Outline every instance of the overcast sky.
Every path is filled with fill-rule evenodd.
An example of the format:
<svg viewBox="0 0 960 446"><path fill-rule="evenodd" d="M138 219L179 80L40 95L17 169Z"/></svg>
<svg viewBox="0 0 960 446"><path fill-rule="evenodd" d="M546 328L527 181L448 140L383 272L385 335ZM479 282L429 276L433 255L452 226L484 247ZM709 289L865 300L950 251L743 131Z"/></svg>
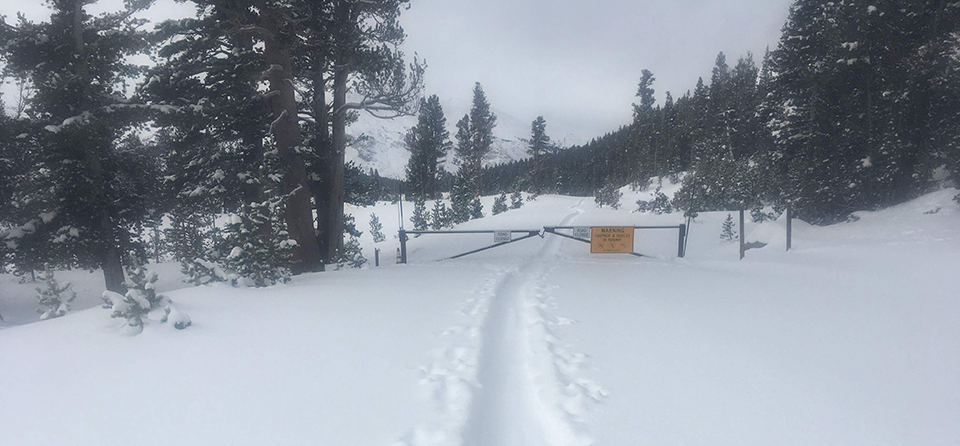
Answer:
<svg viewBox="0 0 960 446"><path fill-rule="evenodd" d="M610 131L631 121L631 107L642 68L651 70L657 78L654 87L661 102L666 90L678 97L693 87L700 76L708 80L717 52L724 51L731 65L750 50L759 65L765 48L776 46L791 0L411 0L411 8L403 13L401 20L408 36L404 49L410 56L415 52L428 61L426 93L439 95L442 99L469 100L474 82L481 82L493 107L527 122L542 114L547 120L547 132L558 140L569 133L587 139ZM40 0L2 1L0 12L11 23L17 10L25 10L31 18L42 18L46 11ZM191 11L168 0L161 0L150 15L165 18ZM120 0L102 0L101 9Z"/></svg>

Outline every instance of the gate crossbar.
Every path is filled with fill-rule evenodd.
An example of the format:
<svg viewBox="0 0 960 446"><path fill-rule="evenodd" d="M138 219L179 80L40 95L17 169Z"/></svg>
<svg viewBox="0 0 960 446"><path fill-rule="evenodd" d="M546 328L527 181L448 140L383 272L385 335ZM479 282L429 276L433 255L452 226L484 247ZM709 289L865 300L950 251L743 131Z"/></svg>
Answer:
<svg viewBox="0 0 960 446"><path fill-rule="evenodd" d="M401 253L401 263L407 263L406 242L408 239L406 234L414 234L418 235L423 234L492 234L500 232L521 233L526 233L527 235L504 242L497 243L447 258L450 259L455 259L512 243L530 238L536 236L542 236L539 229L533 230L454 230L442 231L418 230L408 231L400 229Z"/></svg>

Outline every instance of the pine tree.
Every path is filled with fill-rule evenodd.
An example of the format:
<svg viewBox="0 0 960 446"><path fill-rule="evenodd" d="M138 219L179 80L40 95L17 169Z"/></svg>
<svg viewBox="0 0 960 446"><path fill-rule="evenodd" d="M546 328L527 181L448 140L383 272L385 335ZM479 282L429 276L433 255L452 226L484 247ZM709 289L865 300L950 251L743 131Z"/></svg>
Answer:
<svg viewBox="0 0 960 446"><path fill-rule="evenodd" d="M292 249L297 243L290 239L283 223L284 201L280 198L260 203L252 203L243 205L237 214L231 215L228 222L224 247L221 251L227 253L223 260L223 266L235 272L248 285L262 287L289 281L292 259Z"/></svg>
<svg viewBox="0 0 960 446"><path fill-rule="evenodd" d="M532 157L532 170L530 173L532 185L532 193L537 194L542 193L541 174L540 166L541 162L541 157L547 152L550 143L550 139L545 132L546 122L543 116L539 116L531 123L531 138L528 145L528 152Z"/></svg>
<svg viewBox="0 0 960 446"><path fill-rule="evenodd" d="M30 237L59 241L54 250L35 253L46 256L43 260L59 265L102 269L107 290L125 291L121 255L137 238L139 227L151 207L150 200L156 195L150 188L157 183L145 167L143 154L124 151L121 137L137 119L136 108L130 106L125 84L130 73L137 71L128 58L143 51L147 45L141 22L131 15L146 6L145 2L127 2L128 11L94 17L86 13L87 2L80 0L60 0L49 3L53 10L50 21L36 24L23 19L14 27L4 27L4 43L0 48L7 69L28 81L37 90L29 102L30 114L44 130L35 136L40 167L36 172L37 192L34 197L49 217Z"/></svg>
<svg viewBox="0 0 960 446"><path fill-rule="evenodd" d="M516 188L511 196L511 202L510 209L518 209L522 207L524 203L523 202L523 198L519 188Z"/></svg>
<svg viewBox="0 0 960 446"><path fill-rule="evenodd" d="M45 320L62 316L66 314L70 308L70 304L76 297L76 293L69 282L61 286L56 279L53 271L48 264L44 270L44 280L47 288L36 288L39 304L41 307L37 312L41 314L40 319Z"/></svg>
<svg viewBox="0 0 960 446"><path fill-rule="evenodd" d="M242 203L261 203L270 198L261 195L258 169L266 152L275 152L278 158L277 173L281 178L281 193L285 194L284 219L289 237L297 242L292 247L293 273L323 270L323 265L312 217L310 189L303 152L299 149L303 142L296 95L293 53L304 25L297 11L305 6L297 1L272 2L253 0L247 4L212 0L197 1L198 19L165 23L159 36L168 40L160 55L168 60L155 69L143 93L164 105L162 111L171 111L170 119L178 126L172 138L198 149L194 156L199 162L192 165L210 169L212 175L199 175L193 180L201 183L195 190L197 195L210 192L201 184L205 180L240 179L247 183L242 196ZM223 168L216 152L206 154L198 153L206 142L241 159L250 172L236 172Z"/></svg>
<svg viewBox="0 0 960 446"><path fill-rule="evenodd" d="M445 203L438 199L435 203L431 213L431 228L434 230L439 230L451 226L450 215Z"/></svg>
<svg viewBox="0 0 960 446"><path fill-rule="evenodd" d="M622 196L622 192L620 192L618 187L612 185L608 185L597 190L595 194L595 201L598 207L608 206L614 209L619 209L620 205L620 199Z"/></svg>
<svg viewBox="0 0 960 446"><path fill-rule="evenodd" d="M470 219L478 219L484 217L483 211L483 207L478 196L471 201L469 206L470 214Z"/></svg>
<svg viewBox="0 0 960 446"><path fill-rule="evenodd" d="M126 284L128 291L133 291L137 292L146 299L152 309L160 308L170 302L169 298L156 292L156 284L158 281L158 274L154 271L150 271L149 275L143 266L138 266L127 271L127 275L128 279Z"/></svg>
<svg viewBox="0 0 960 446"><path fill-rule="evenodd" d="M344 223L344 235L349 237L342 250L338 252L337 261L338 268L342 269L346 266L359 269L368 262L362 253L362 249L359 243L359 238L363 233L356 228L355 220L353 216L349 214L345 214L343 219Z"/></svg>
<svg viewBox="0 0 960 446"><path fill-rule="evenodd" d="M414 204L414 210L411 219L415 230L426 230L428 226L427 217L428 217L425 202L422 197L416 197Z"/></svg>
<svg viewBox="0 0 960 446"><path fill-rule="evenodd" d="M459 224L470 220L472 211L471 206L471 202L473 199L474 193L468 178L457 173L459 174L455 177L453 187L450 194L451 204L450 220L453 225Z"/></svg>
<svg viewBox="0 0 960 446"><path fill-rule="evenodd" d="M318 220L317 230L323 261L331 262L343 246L343 214L344 169L347 140L346 127L355 111L366 111L375 117L386 118L413 113L421 94L425 66L415 58L409 67L400 48L406 36L398 18L407 5L407 0L358 1L354 0L324 0L307 2L290 15L306 29L303 38L310 46L298 59L306 68L302 74L311 90L309 107L315 119L313 144L315 161L313 168L318 180L315 185ZM327 100L328 88L332 96ZM306 15L298 11L310 11Z"/></svg>
<svg viewBox="0 0 960 446"><path fill-rule="evenodd" d="M739 240L739 236L735 233L735 224L732 215L728 213L728 215L722 226L722 232L720 236L721 240L731 242Z"/></svg>
<svg viewBox="0 0 960 446"><path fill-rule="evenodd" d="M104 303L101 307L111 310L111 317L125 319L126 323L123 330L127 335L136 335L142 332L144 324L144 319L151 309L151 305L142 294L139 290L129 290L123 295L108 290L103 292L101 297Z"/></svg>
<svg viewBox="0 0 960 446"><path fill-rule="evenodd" d="M505 193L501 193L501 195L495 199L492 210L493 215L497 215L501 213L506 212L508 209L506 202L507 201L507 197Z"/></svg>
<svg viewBox="0 0 960 446"><path fill-rule="evenodd" d="M428 199L437 198L439 193L439 183L443 174L441 164L451 146L449 139L449 132L445 129L446 121L437 96L433 95L427 99L421 100L420 113L417 125L408 132L405 138L406 147L410 152L410 158L406 168L407 182L410 186L410 193Z"/></svg>
<svg viewBox="0 0 960 446"><path fill-rule="evenodd" d="M458 210L459 204L467 204L465 214L469 218L481 218L475 216L483 214L478 200L483 191L483 161L492 148L493 138L493 129L496 124L496 117L491 111L481 85L476 82L473 94L473 101L471 111L460 120L457 125L458 131L456 135L456 163L458 167L457 177L459 181L459 192L457 180L454 184L455 193L464 195L456 199L452 196L455 221L463 215ZM476 198L476 204L471 203ZM465 198L469 192L469 199Z"/></svg>
<svg viewBox="0 0 960 446"><path fill-rule="evenodd" d="M371 213L370 220L370 231L375 243L379 243L385 241L386 238L382 232L382 225L379 219L375 213Z"/></svg>

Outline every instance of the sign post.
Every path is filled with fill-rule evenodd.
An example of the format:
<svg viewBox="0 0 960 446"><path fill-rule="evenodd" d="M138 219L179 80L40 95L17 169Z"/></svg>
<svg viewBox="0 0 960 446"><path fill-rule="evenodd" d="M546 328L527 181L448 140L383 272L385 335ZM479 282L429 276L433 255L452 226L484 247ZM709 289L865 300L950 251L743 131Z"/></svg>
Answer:
<svg viewBox="0 0 960 446"><path fill-rule="evenodd" d="M593 227L591 233L591 253L633 253L634 239L634 227L629 226L627 227Z"/></svg>

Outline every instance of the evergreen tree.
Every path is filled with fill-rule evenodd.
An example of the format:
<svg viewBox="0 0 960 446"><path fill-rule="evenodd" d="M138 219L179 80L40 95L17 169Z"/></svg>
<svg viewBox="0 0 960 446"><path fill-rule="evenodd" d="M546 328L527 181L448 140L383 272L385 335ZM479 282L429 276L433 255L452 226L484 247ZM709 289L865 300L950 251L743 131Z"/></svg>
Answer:
<svg viewBox="0 0 960 446"><path fill-rule="evenodd" d="M137 117L136 109L129 106L125 85L128 77L137 71L128 58L141 52L147 47L142 21L132 18L134 13L146 6L146 2L127 2L128 11L92 17L85 11L89 2L82 0L57 0L49 3L53 11L49 22L32 23L22 18L16 26L4 29L4 43L0 48L8 69L28 81L37 90L29 102L29 114L44 130L34 137L38 147L39 168L34 198L49 217L30 236L49 241L57 240L56 249L37 253L46 256L44 260L59 265L102 269L107 290L125 291L121 254L137 237L139 227L148 213L150 199L156 196L150 189L156 182L145 167L142 154L124 151L120 139Z"/></svg>
<svg viewBox="0 0 960 446"><path fill-rule="evenodd" d="M478 215L482 215L479 199L483 191L483 161L492 148L493 138L493 129L496 124L496 117L491 111L481 85L476 82L473 94L472 110L457 123L457 131L456 161L458 168L457 176L460 183L459 192L456 180L454 186L455 192L464 195L454 200L452 195L455 223L463 214L458 211L459 204L467 204L465 215L474 218ZM470 194L469 199L462 203L468 193Z"/></svg>
<svg viewBox="0 0 960 446"><path fill-rule="evenodd" d="M227 253L223 260L223 265L237 274L247 285L262 287L288 281L292 256L292 249L296 242L290 239L283 223L284 199L279 198L262 203L251 203L243 205L237 214L233 214L228 222L223 252Z"/></svg>
<svg viewBox="0 0 960 446"><path fill-rule="evenodd" d="M382 232L382 225L379 219L375 213L371 213L370 220L370 231L375 243L379 243L385 241L386 238Z"/></svg>
<svg viewBox="0 0 960 446"><path fill-rule="evenodd" d="M149 272L142 266L138 266L127 271L127 275L128 279L126 285L129 291L136 291L145 298L153 309L162 307L170 302L169 298L156 292L156 284L158 281L158 274L154 271Z"/></svg>
<svg viewBox="0 0 960 446"><path fill-rule="evenodd" d="M523 205L523 198L519 188L516 188L511 196L511 202L510 209L520 209Z"/></svg>
<svg viewBox="0 0 960 446"><path fill-rule="evenodd" d="M262 203L270 197L262 196L260 169L265 153L275 151L279 161L274 172L280 176L281 191L285 196L284 219L289 237L297 242L292 247L292 272L296 273L323 270L319 246L313 224L310 191L303 151L298 149L303 144L296 96L293 53L300 39L303 23L297 11L305 7L297 0L279 1L221 2L217 0L201 0L197 3L198 19L166 22L160 29L160 36L167 42L159 54L167 60L155 70L144 90L146 96L162 104L161 110L169 113L177 128L172 139L196 148L194 165L213 170L192 179L201 184L189 193L205 194L211 191L203 186L203 181L242 180L245 184L242 203ZM206 141L243 161L240 165L252 171L238 172L225 169L217 152L202 154ZM217 113L224 106L228 113Z"/></svg>
<svg viewBox="0 0 960 446"><path fill-rule="evenodd" d="M507 197L505 193L501 193L501 195L495 199L492 210L493 215L497 215L501 213L506 212L508 209L506 202L507 201Z"/></svg>
<svg viewBox="0 0 960 446"><path fill-rule="evenodd" d="M531 138L528 145L528 152L532 157L532 161L533 165L530 173L533 193L538 194L542 193L541 174L540 165L542 156L547 152L550 143L550 139L545 132L546 122L542 116L538 116L531 124Z"/></svg>
<svg viewBox="0 0 960 446"><path fill-rule="evenodd" d="M739 240L739 236L735 233L735 224L732 215L728 213L728 215L724 222L722 226L722 232L720 236L721 240L731 242Z"/></svg>
<svg viewBox="0 0 960 446"><path fill-rule="evenodd" d="M428 226L427 217L428 217L426 209L425 202L422 197L415 198L414 210L411 219L415 230L426 230Z"/></svg>
<svg viewBox="0 0 960 446"><path fill-rule="evenodd" d="M451 226L451 221L448 209L443 201L437 199L431 213L431 228L434 230L439 230Z"/></svg>
<svg viewBox="0 0 960 446"><path fill-rule="evenodd" d="M605 186L597 190L595 194L595 201L598 207L608 206L614 209L619 209L620 205L620 199L622 196L622 192L620 192L618 187L610 185L611 186Z"/></svg>
<svg viewBox="0 0 960 446"><path fill-rule="evenodd" d="M408 132L405 138L406 147L410 152L410 158L406 168L407 182L410 187L410 193L425 199L437 198L439 193L439 183L443 175L441 164L451 146L449 139L449 132L445 129L446 121L437 96L433 95L427 99L421 100L420 113L417 125Z"/></svg>
<svg viewBox="0 0 960 446"><path fill-rule="evenodd" d="M41 314L40 319L44 320L59 317L65 315L69 310L70 304L76 297L76 293L69 282L61 286L55 277L53 270L47 265L44 270L44 280L47 288L36 288L39 304L42 307L37 311Z"/></svg>

